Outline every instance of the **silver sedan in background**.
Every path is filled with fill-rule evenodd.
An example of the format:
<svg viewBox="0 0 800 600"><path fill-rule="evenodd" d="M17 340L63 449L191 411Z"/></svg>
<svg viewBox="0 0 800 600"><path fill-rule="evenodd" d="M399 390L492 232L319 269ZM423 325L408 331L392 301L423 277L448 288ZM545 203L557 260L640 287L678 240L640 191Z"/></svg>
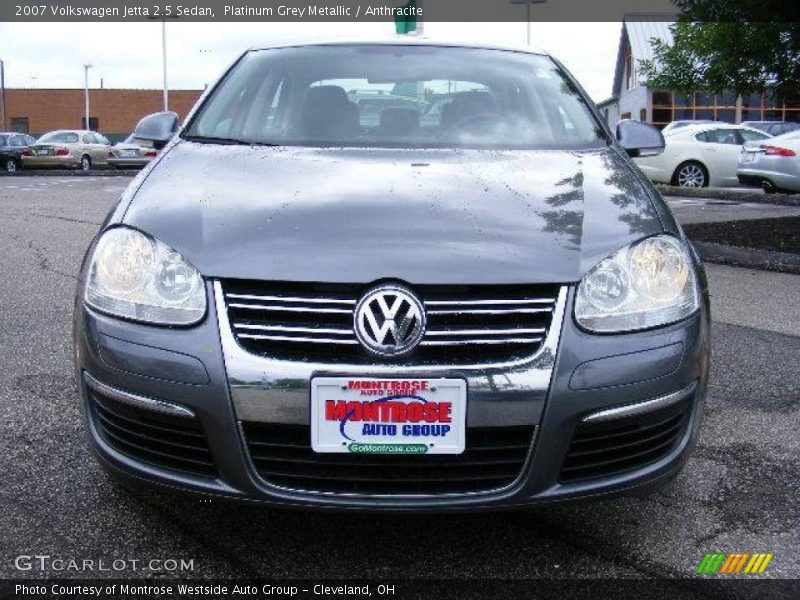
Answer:
<svg viewBox="0 0 800 600"><path fill-rule="evenodd" d="M122 142L116 144L109 149L108 154L108 163L117 168L139 168L143 167L157 156L157 151L154 147L153 142L136 138L132 134Z"/></svg>
<svg viewBox="0 0 800 600"><path fill-rule="evenodd" d="M84 171L88 171L94 166L107 165L108 151L111 142L101 134L92 131L82 130L57 130L43 135L29 148L22 153L22 163L25 168L45 168L49 167L78 168Z"/></svg>
<svg viewBox="0 0 800 600"><path fill-rule="evenodd" d="M773 138L767 141L746 143L743 148L738 161L737 178L741 184L753 187L762 187L767 193L786 192L800 192L800 129Z"/></svg>

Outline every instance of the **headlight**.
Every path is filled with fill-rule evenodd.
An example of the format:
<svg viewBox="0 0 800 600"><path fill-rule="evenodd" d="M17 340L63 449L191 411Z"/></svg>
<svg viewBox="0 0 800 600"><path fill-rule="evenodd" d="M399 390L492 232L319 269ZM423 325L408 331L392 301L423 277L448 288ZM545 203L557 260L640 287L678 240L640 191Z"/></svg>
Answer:
<svg viewBox="0 0 800 600"><path fill-rule="evenodd" d="M206 296L202 278L196 269L177 252L159 241L132 229L120 227L108 230L101 237L97 244L92 257L85 293L85 302L94 308L113 315L136 320L163 324L184 325L195 323L204 316L206 308Z"/></svg>
<svg viewBox="0 0 800 600"><path fill-rule="evenodd" d="M601 262L582 278L578 288L575 307L575 316L578 324L588 330L599 332L612 332L641 329L663 325L683 319L698 309L699 305L698 285L687 249L679 239L666 235L659 235L627 246Z"/></svg>

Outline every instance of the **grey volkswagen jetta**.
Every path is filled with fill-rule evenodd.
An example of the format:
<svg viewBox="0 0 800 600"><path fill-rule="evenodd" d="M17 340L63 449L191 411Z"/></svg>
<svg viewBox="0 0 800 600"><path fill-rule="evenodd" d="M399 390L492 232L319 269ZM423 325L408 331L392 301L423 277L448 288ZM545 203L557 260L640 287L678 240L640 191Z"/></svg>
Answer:
<svg viewBox="0 0 800 600"><path fill-rule="evenodd" d="M542 53L479 46L443 44L399 39L387 42L286 44L250 49L210 88L180 128L171 112L142 119L135 135L167 146L127 187L88 249L78 284L74 330L76 370L92 448L105 468L129 487L157 486L276 505L386 509L452 509L506 507L621 492L646 492L671 480L685 463L700 425L709 366L709 314L705 279L699 260L661 197L629 159L663 150L662 134L648 125L626 120L611 134L583 90L558 62Z"/></svg>

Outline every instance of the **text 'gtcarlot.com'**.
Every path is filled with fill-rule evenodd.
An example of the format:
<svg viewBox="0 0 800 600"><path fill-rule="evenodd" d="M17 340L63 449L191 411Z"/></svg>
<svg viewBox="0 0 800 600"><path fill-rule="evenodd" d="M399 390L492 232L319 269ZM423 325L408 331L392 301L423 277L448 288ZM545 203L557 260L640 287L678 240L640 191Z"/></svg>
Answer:
<svg viewBox="0 0 800 600"><path fill-rule="evenodd" d="M55 557L48 555L18 555L14 561L14 567L20 571L88 572L114 572L137 571L166 572L189 572L195 570L195 559L174 559L170 558L136 559L123 558L109 559L105 558L95 559L82 559Z"/></svg>

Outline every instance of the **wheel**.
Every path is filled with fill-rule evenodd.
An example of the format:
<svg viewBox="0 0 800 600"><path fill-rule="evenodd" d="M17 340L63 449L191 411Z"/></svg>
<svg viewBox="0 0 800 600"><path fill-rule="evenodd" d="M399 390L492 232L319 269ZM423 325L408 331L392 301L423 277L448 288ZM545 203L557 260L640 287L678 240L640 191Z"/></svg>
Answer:
<svg viewBox="0 0 800 600"><path fill-rule="evenodd" d="M84 154L81 158L80 166L80 170L84 171L88 171L91 170L92 165L90 157Z"/></svg>
<svg viewBox="0 0 800 600"><path fill-rule="evenodd" d="M708 173L706 168L701 163L694 161L687 161L678 166L672 178L672 185L677 185L683 187L700 188L708 186Z"/></svg>
<svg viewBox="0 0 800 600"><path fill-rule="evenodd" d="M17 164L15 160L13 159L6 159L4 163L5 169L7 172L11 172L12 173L17 171Z"/></svg>

